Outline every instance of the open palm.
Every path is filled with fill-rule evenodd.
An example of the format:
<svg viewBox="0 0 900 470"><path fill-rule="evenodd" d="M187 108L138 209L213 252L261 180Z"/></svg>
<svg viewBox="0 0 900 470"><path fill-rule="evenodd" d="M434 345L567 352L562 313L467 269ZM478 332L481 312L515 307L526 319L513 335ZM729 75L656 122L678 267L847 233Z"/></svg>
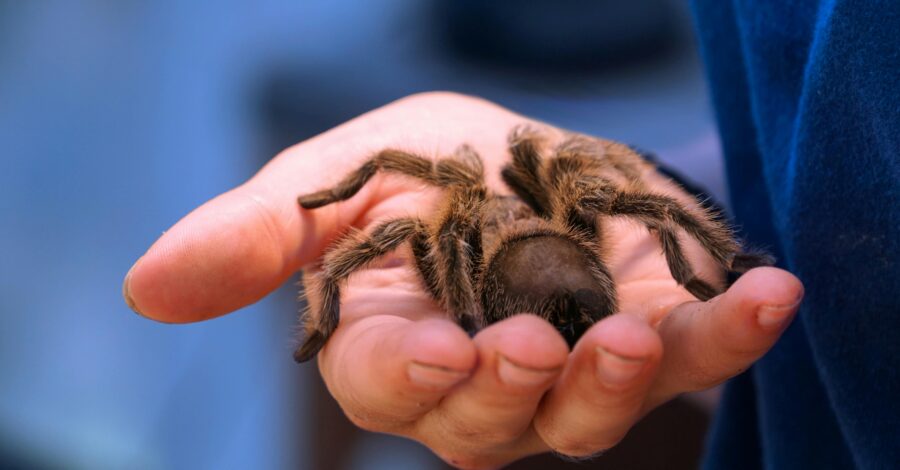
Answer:
<svg viewBox="0 0 900 470"><path fill-rule="evenodd" d="M408 248L402 248L350 277L341 296L341 324L319 356L319 365L328 388L354 423L366 429L403 435L421 441L450 463L465 468L492 468L531 454L552 450L571 456L586 456L615 445L644 413L682 392L708 388L745 369L769 349L791 319L802 296L802 285L790 274L774 268L758 268L746 274L724 294L701 303L673 281L657 241L643 227L625 220L605 220L612 257L610 267L617 285L621 313L604 319L586 332L571 352L555 328L533 315L519 315L492 325L470 338L429 298L412 266ZM502 192L498 169L507 159L505 132L527 119L479 99L442 93L414 96L381 108L283 152L247 183L208 202L175 225L135 264L125 281L125 300L142 315L165 322L199 321L228 313L264 297L297 270L316 261L328 244L350 227L364 228L377 221L404 216L426 216L441 192L400 177L377 177L350 200L308 212L296 207L296 196L333 184L376 150L391 146L427 156L445 155L465 141L483 156L488 186ZM686 239L688 257L702 278L716 280L717 268L695 243ZM664 178L652 172L644 175L653 190L692 201Z"/></svg>

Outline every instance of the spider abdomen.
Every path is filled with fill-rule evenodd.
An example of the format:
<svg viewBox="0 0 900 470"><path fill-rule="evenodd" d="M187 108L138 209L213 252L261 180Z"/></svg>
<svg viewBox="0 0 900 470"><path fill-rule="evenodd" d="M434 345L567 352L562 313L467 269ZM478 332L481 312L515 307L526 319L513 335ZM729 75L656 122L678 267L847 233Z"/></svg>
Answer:
<svg viewBox="0 0 900 470"><path fill-rule="evenodd" d="M520 313L534 313L550 321L572 345L591 324L615 311L616 307L615 291L608 272L598 261L594 247L587 241L571 235L548 231L541 233L521 234L504 241L501 248L488 261L481 288L481 296L486 323L492 323Z"/></svg>

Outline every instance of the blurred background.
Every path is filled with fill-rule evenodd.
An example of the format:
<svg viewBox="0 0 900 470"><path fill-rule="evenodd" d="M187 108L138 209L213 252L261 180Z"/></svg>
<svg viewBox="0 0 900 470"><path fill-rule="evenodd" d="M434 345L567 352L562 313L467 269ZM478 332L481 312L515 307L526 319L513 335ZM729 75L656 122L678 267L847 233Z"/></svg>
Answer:
<svg viewBox="0 0 900 470"><path fill-rule="evenodd" d="M479 95L553 124L638 145L724 199L719 150L686 6L678 0L524 0L516 3L471 0L343 0L183 2L0 0L0 468L171 469L239 468L344 469L447 468L413 441L355 431L324 390L313 365L295 365L291 359L298 306L294 283L236 314L200 324L168 326L141 319L126 307L119 292L124 273L161 232L199 204L245 180L279 150L373 108L414 92L443 89ZM696 468L714 396L678 400L653 413L617 448L579 468ZM517 463L512 468L563 468L569 464L547 455Z"/></svg>

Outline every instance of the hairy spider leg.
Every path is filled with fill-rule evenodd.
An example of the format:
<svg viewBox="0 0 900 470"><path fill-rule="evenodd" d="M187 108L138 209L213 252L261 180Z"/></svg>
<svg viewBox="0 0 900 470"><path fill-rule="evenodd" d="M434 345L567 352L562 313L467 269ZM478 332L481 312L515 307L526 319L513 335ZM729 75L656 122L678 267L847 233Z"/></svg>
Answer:
<svg viewBox="0 0 900 470"><path fill-rule="evenodd" d="M539 151L541 139L540 135L530 127L524 125L515 127L508 137L508 145L512 158L512 162L503 166L501 176L507 186L538 215L542 217L547 217L550 210L549 196L541 174L543 161Z"/></svg>
<svg viewBox="0 0 900 470"><path fill-rule="evenodd" d="M483 186L455 188L448 196L447 203L438 221L437 228L432 241L436 266L443 267L437 273L443 306L454 316L461 327L472 335L484 326L483 314L475 293L475 281L479 275L483 259L482 234L482 215L486 192Z"/></svg>
<svg viewBox="0 0 900 470"><path fill-rule="evenodd" d="M636 218L648 227L657 237L673 278L693 295L705 301L719 293L712 285L696 276L685 256L674 226L686 224L685 230L696 236L708 251L712 245L711 255L724 266L728 256L736 252L738 248L725 228L706 221L700 222L681 208L674 200L650 194L621 192L612 182L585 172L587 163L580 157L557 156L547 162L547 172L554 191L554 213L558 220L595 237L599 236L596 220L599 215L622 215Z"/></svg>
<svg viewBox="0 0 900 470"><path fill-rule="evenodd" d="M599 227L596 222L598 212L584 203L596 195L596 177L585 174L587 164L582 158L556 157L546 162L546 171L548 183L552 197L552 208L553 220L563 225L586 234L590 239L599 240L601 235Z"/></svg>
<svg viewBox="0 0 900 470"><path fill-rule="evenodd" d="M464 144L456 148L453 154L450 158L444 158L440 159L435 162L435 176L438 184L442 186L455 186L472 187L484 185L484 170L482 160L475 150L468 145Z"/></svg>
<svg viewBox="0 0 900 470"><path fill-rule="evenodd" d="M435 161L404 151L389 149L379 152L333 187L299 197L298 202L304 209L313 209L351 198L379 171L391 172L413 177L435 186L460 185L474 185L483 180L483 169L480 158L467 146L461 146L455 153L453 158L445 158Z"/></svg>
<svg viewBox="0 0 900 470"><path fill-rule="evenodd" d="M743 273L757 267L768 266L774 266L777 260L771 255L767 253L759 251L746 251L736 254L731 261L731 272L736 273Z"/></svg>
<svg viewBox="0 0 900 470"><path fill-rule="evenodd" d="M641 177L641 166L648 163L642 159L627 146L615 142L603 141L580 134L572 134L557 146L554 153L554 159L571 160L578 161L580 165L586 169L593 167L610 167L622 174L631 184L640 187L645 186Z"/></svg>
<svg viewBox="0 0 900 470"><path fill-rule="evenodd" d="M676 201L668 197L654 194L619 192L611 195L607 213L613 216L622 215L634 218L642 222L657 235L663 250L673 278L697 298L705 301L719 294L722 290L699 278L691 267L683 252L681 242L677 236L676 227L680 227L699 242L715 261L727 270L731 270L731 260L735 253L740 253L740 248L725 225L714 220L695 216L687 211Z"/></svg>
<svg viewBox="0 0 900 470"><path fill-rule="evenodd" d="M547 163L548 179L556 186L561 175L580 175L589 174L595 161L610 165L629 179L631 184L630 191L618 192L619 196L612 201L612 215L616 215L616 210L640 211L640 205L648 204L647 213L658 215L664 212L671 223L655 223L653 229L661 236L660 242L672 247L673 253L667 252L667 260L682 259L676 253L681 251L680 246L670 241L678 238L671 236L677 232L675 225L681 227L701 243L714 259L728 271L734 273L742 273L756 267L774 265L775 259L766 253L742 251L739 243L735 241L733 234L721 220L723 215L703 207L703 217L698 217L685 210L675 199L641 191L644 186L639 173L640 155L625 145L613 142L604 146L605 151L601 156L596 152L597 144L591 137L575 134L558 146L554 158ZM685 263L676 261L675 269L684 272ZM698 284L693 290L705 290L705 286ZM586 222L589 214L581 214L581 219ZM570 218L574 224L577 218L573 213ZM587 196L596 203L598 198ZM583 222L582 226L593 224Z"/></svg>
<svg viewBox="0 0 900 470"><path fill-rule="evenodd" d="M693 270L682 250L681 242L678 238L676 229L670 222L647 219L643 219L644 224L652 231L656 233L671 273L674 279L699 300L708 300L722 292L709 283L699 278Z"/></svg>
<svg viewBox="0 0 900 470"><path fill-rule="evenodd" d="M430 234L426 231L417 231L410 239L411 248L415 264L422 277L426 290L436 302L440 302L443 297L443 290L440 286L437 270L435 264L433 245L430 239Z"/></svg>
<svg viewBox="0 0 900 470"><path fill-rule="evenodd" d="M480 230L464 230L465 253L452 247L447 239L457 232L449 222L462 221L464 225L472 225L471 221L480 221L480 211L470 212L461 216L451 210L443 223L437 239L433 241L424 223L417 219L407 218L386 222L375 229L370 237L359 235L348 237L327 253L323 262L323 272L318 275L322 304L315 319L307 313L305 322L306 340L295 352L294 357L299 363L311 359L324 345L339 323L340 282L352 273L382 255L394 249L405 240L410 240L416 265L430 294L438 301L446 301L445 292L449 295L449 305L464 305L459 294L442 286L442 282L455 282L456 274L445 280L434 265L438 257L458 259L470 275L478 271L482 259ZM452 157L433 161L410 153L391 149L381 151L332 188L298 197L299 204L306 209L313 209L352 197L380 170L412 176L434 185L451 187L453 191L473 190L479 197L478 207L485 197L482 159L468 146L464 145L456 149ZM477 308L466 307L469 314L463 314L461 308L457 307L453 312L471 332L480 322L471 321L470 316L480 314ZM435 248L433 243L442 241L446 246Z"/></svg>
<svg viewBox="0 0 900 470"><path fill-rule="evenodd" d="M635 217L645 220L666 220L682 228L691 236L697 240L714 259L728 271L731 267L730 262L733 255L740 252L740 247L734 239L731 231L722 223L712 217L699 217L692 214L671 197L655 194L639 192L616 192L611 199L609 210L610 215L626 215Z"/></svg>
<svg viewBox="0 0 900 470"><path fill-rule="evenodd" d="M595 171L601 168L611 168L622 174L633 186L644 187L639 166L645 163L627 147L617 143L605 142L579 134L571 134L555 148L553 158L544 161L540 153L541 144L543 139L539 132L526 125L515 127L508 137L509 150L513 158L511 163L504 166L501 175L504 181L518 197L528 204L536 214L545 218L553 218L552 199L548 192L552 187L557 186L555 179L559 177L560 172L582 174Z"/></svg>
<svg viewBox="0 0 900 470"><path fill-rule="evenodd" d="M712 214L706 213L707 217L699 217L692 214L672 198L656 194L623 192L616 194L610 204L609 214L614 215L626 215L638 218L650 227L655 229L664 245L679 251L677 238L673 229L677 226L681 228L700 243L703 248L728 272L744 272L755 267L773 265L774 259L763 253L747 253L743 251L730 230ZM706 300L721 292L696 278L690 279L686 282L676 277L690 292L702 300ZM682 279L686 279L690 269L683 255L674 252L667 254L667 259L679 259L675 263L669 261L673 276L678 272ZM651 227L651 222L664 228ZM669 238L670 242L662 241L663 237Z"/></svg>
<svg viewBox="0 0 900 470"><path fill-rule="evenodd" d="M454 154L454 158L438 160L435 167L436 179L452 186L464 183L464 187L471 187L483 192L483 175L483 164L478 154L469 146L464 144L457 148ZM411 240L412 250L416 264L428 291L436 301L443 302L445 291L441 283L448 281L440 276L435 265L436 259L439 255L434 248L436 243L431 241L427 232L420 232L415 234ZM470 275L468 279L475 279L481 266L482 255L481 238L480 230L469 230L466 240L470 257L468 271ZM482 194L476 198L478 208L473 210L480 210L480 206L486 196ZM453 231L453 227L442 227L439 231ZM451 194L447 201L453 201L457 196ZM450 247L443 249L445 253L449 253ZM447 225L446 221L441 225Z"/></svg>
<svg viewBox="0 0 900 470"><path fill-rule="evenodd" d="M294 357L297 362L305 362L314 357L322 348L338 326L340 318L340 283L352 273L364 267L376 259L394 250L405 241L410 239L417 240L421 243L427 243L428 235L424 222L414 218L403 218L384 222L375 228L371 235L359 233L351 235L340 241L336 247L327 253L322 264L322 270L317 276L321 299L315 316L307 312L304 318L306 337L303 344L295 351ZM417 258L417 265L427 282L426 272L434 272L427 258L421 261Z"/></svg>

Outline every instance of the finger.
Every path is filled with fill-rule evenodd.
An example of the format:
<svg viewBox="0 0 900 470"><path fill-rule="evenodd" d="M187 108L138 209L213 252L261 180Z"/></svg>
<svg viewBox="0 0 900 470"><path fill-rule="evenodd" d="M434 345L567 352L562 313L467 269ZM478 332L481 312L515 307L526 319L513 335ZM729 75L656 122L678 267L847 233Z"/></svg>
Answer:
<svg viewBox="0 0 900 470"><path fill-rule="evenodd" d="M122 293L131 307L144 316L166 322L184 322L201 320L217 316L257 301L282 283L301 265L310 261L312 255L320 253L326 243L361 210L365 201L356 200L344 205L340 218L334 211L303 211L293 205L293 198L270 193L266 188L255 184L246 184L208 202L184 218L162 236L132 268L125 280Z"/></svg>
<svg viewBox="0 0 900 470"><path fill-rule="evenodd" d="M482 330L474 339L478 349L478 367L470 379L442 401L438 407L420 420L418 435L425 436L426 444L433 448L446 459L455 461L455 456L476 456L484 449L489 449L518 440L529 427L541 398L557 377L567 359L568 347L557 331L547 322L533 315L517 315ZM429 442L428 438L437 437L438 442Z"/></svg>
<svg viewBox="0 0 900 470"><path fill-rule="evenodd" d="M334 237L357 219L371 202L372 187L364 187L358 196L341 204L314 211L302 211L296 201L298 195L320 189L323 181L332 181L334 173L343 174L365 156L363 152L340 144L352 123L286 150L272 160L248 182L209 201L183 218L160 237L129 271L123 284L123 294L130 307L141 315L163 322L191 322L215 317L255 302L276 288L301 266L314 260Z"/></svg>
<svg viewBox="0 0 900 470"><path fill-rule="evenodd" d="M662 370L653 390L648 406L653 406L679 393L709 388L743 371L770 349L793 318L803 296L803 287L799 280L788 272L775 268L757 268L746 273L723 294L707 302L689 302L675 308L662 322L659 327L666 351Z"/></svg>
<svg viewBox="0 0 900 470"><path fill-rule="evenodd" d="M322 375L330 391L350 419L359 427L373 431L404 434L405 427L432 409L454 386L467 378L475 367L477 355L474 344L458 326L446 320L432 320L412 321L399 317L380 315L365 318L339 329L319 355L319 363Z"/></svg>
<svg viewBox="0 0 900 470"><path fill-rule="evenodd" d="M372 149L355 144L350 136L360 132L367 122L391 109L389 105L285 151L271 161L248 182L208 202L185 217L163 235L129 271L123 284L123 295L131 308L146 317L165 322L190 322L216 317L257 301L281 284L295 271L318 257L329 241L359 219L372 203L374 185L367 185L351 200L313 211L301 210L296 201L298 195L321 189L323 182L332 182L354 167L387 139L382 132L368 137Z"/></svg>
<svg viewBox="0 0 900 470"><path fill-rule="evenodd" d="M655 377L662 355L662 344L658 334L643 320L633 315L619 314L605 319L594 326L579 340L561 377L545 399L534 420L534 431L555 451L568 456L584 457L611 447L618 443L640 415L647 392Z"/></svg>

